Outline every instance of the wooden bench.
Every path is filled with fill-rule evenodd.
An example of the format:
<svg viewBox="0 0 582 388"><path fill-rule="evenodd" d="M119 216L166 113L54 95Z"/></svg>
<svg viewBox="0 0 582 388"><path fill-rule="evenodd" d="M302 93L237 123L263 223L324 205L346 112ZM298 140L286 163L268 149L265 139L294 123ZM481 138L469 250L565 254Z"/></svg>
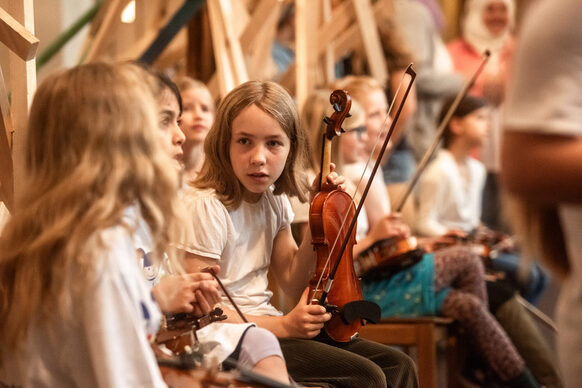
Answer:
<svg viewBox="0 0 582 388"><path fill-rule="evenodd" d="M377 324L369 324L362 327L359 332L360 337L378 342L386 345L403 347L407 354L412 346L416 349L416 360L418 369L419 387L426 388L434 388L438 386L437 380L438 374L437 351L439 346L444 345L445 351L447 374L447 383L449 388L457 387L457 366L459 361L456 355L457 340L454 332L452 319L443 317L421 317L417 318L386 318Z"/></svg>

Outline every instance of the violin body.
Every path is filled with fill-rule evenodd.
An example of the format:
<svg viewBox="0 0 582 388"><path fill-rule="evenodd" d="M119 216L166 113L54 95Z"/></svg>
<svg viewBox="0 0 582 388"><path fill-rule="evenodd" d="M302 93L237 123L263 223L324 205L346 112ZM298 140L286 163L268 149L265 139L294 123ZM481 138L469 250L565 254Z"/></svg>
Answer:
<svg viewBox="0 0 582 388"><path fill-rule="evenodd" d="M165 346L175 354L180 354L184 353L186 349L192 349L197 344L196 331L211 323L225 320L227 317L223 313L222 309L217 307L208 314L201 317L197 317L189 313L169 314L165 316L165 323L160 329L156 336L156 343Z"/></svg>
<svg viewBox="0 0 582 388"><path fill-rule="evenodd" d="M323 330L327 337L337 342L349 342L360 328L364 319L376 323L380 318L380 307L374 303L363 300L360 280L356 275L353 264L353 246L356 242L356 208L350 195L343 190L327 182L328 177L331 172L331 140L344 132L341 126L344 120L349 114L352 100L344 90L335 90L330 97L330 102L334 109L331 119L327 117L323 120L327 125L323 140L319 191L312 200L309 212L309 223L311 230L313 246L317 256L316 269L309 285L309 303L317 303L325 307L327 311L332 313L332 318L324 324Z"/></svg>
<svg viewBox="0 0 582 388"><path fill-rule="evenodd" d="M312 237L312 241L317 257L315 276L310 280L310 291L309 300L316 302L320 299L329 278L330 272L337 260L341 260L335 275L341 282L341 286L332 286L327 295L328 304L335 307L331 309L332 317L330 321L326 322L324 329L328 336L337 342L348 342L361 326L359 318L352 322L347 322L343 319L339 309L348 303L363 300L360 280L356 275L353 265L353 246L356 242L355 227L349 237L348 244L341 257L339 256L341 244L347 237L347 225L352 221L355 211L350 195L343 190L339 188L331 191L321 191L314 197L310 209L310 222Z"/></svg>
<svg viewBox="0 0 582 388"><path fill-rule="evenodd" d="M433 252L448 247L459 245L466 247L472 252L480 256L485 259L494 259L500 251L506 251L502 244L509 238L501 233L488 230L484 232L476 231L469 233L453 232L434 238L425 239L422 243L423 249L428 252Z"/></svg>
<svg viewBox="0 0 582 388"><path fill-rule="evenodd" d="M389 273L394 273L409 267L419 262L422 258L424 251L419 245L415 237L402 238L392 237L377 241L368 248L359 254L354 263L356 271L359 275L366 276L370 276L372 270L378 269L382 277Z"/></svg>

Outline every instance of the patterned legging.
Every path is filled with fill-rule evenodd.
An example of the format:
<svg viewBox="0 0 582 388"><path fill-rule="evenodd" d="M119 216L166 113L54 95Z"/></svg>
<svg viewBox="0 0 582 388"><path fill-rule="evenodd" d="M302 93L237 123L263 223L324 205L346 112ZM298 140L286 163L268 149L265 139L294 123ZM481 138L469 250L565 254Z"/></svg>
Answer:
<svg viewBox="0 0 582 388"><path fill-rule="evenodd" d="M442 305L442 315L453 318L459 322L472 336L487 362L500 378L507 381L524 371L525 367L524 361L505 332L488 310L487 296L484 278L484 269L481 259L464 247L454 247L437 251L434 256L435 266L435 292L451 285L452 289L448 294Z"/></svg>

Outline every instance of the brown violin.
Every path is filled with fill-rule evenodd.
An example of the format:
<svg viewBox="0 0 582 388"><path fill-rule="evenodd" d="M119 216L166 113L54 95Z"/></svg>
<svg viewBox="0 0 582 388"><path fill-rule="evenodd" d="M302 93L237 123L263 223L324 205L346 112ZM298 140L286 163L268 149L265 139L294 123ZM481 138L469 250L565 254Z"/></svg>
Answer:
<svg viewBox="0 0 582 388"><path fill-rule="evenodd" d="M360 274L366 275L370 274L372 269L380 269L373 276L384 276L408 267L420 261L424 252L432 252L446 246L455 244L460 241L451 241L447 238L440 241L433 240L420 245L415 237L400 238L394 237L377 241L356 258L356 266ZM432 142L425 153L406 189L395 207L395 212L400 213L419 178L424 171L430 159L437 148L444 131L459 103L466 94L484 67L491 54L487 51L471 79L467 81L456 97L452 105L439 126ZM475 249L483 248L483 255L489 255L493 252L485 244L474 245ZM416 74L410 74L413 79ZM374 176L375 169L371 175Z"/></svg>
<svg viewBox="0 0 582 388"><path fill-rule="evenodd" d="M357 274L361 276L367 277L371 276L373 271L377 275L384 277L388 274L397 272L418 263L422 258L425 251L419 246L416 238L411 236L406 238L392 237L380 240L375 242L357 256L354 262L354 266ZM375 271L376 267L379 271Z"/></svg>
<svg viewBox="0 0 582 388"><path fill-rule="evenodd" d="M225 320L227 317L218 306L207 314L201 317L197 317L189 313L171 314L165 316L165 323L157 335L155 341L152 345L163 378L168 386L177 388L188 387L250 387L263 388L272 387L291 388L290 384L284 384L240 366L235 360L228 358L221 364L232 369L224 371L217 368L210 368L203 365L203 355L193 350L197 344L196 331L212 323ZM218 281L216 274L211 270L204 270L213 274Z"/></svg>
<svg viewBox="0 0 582 388"><path fill-rule="evenodd" d="M218 306L208 314L201 317L197 317L189 313L171 314L165 315L165 323L157 334L155 339L156 343L165 345L169 349L176 354L182 354L189 348L193 348L197 342L196 335L196 331L211 323L225 320L227 317Z"/></svg>
<svg viewBox="0 0 582 388"><path fill-rule="evenodd" d="M351 99L345 91L337 90L330 95L330 101L334 109L332 116L324 119L327 125L323 143L321 178L318 192L314 197L310 206L309 217L313 244L317 258L315 274L310 281L309 300L324 305L328 311L332 313L332 317L324 326L325 333L332 339L339 342L348 342L361 326L361 318L377 320L374 314L354 314L355 306L367 305L371 302L363 302L360 280L356 275L353 266L352 247L356 243L355 228L350 229L344 226L355 222L355 208L351 196L342 189L328 184L327 177L330 172L331 140L343 132L341 128L344 119L348 116L351 105ZM341 280L341 285L324 289L335 276Z"/></svg>
<svg viewBox="0 0 582 388"><path fill-rule="evenodd" d="M356 242L355 238L357 219L388 144L416 75L411 66L405 72L411 76L411 81L408 86L376 160L369 179L358 204L354 212L354 203L351 197L341 189L327 187L326 183L329 172L332 139L344 132L341 128L344 119L348 116L352 101L345 91L337 90L331 94L330 101L334 109L332 116L324 119L327 126L323 141L320 190L313 200L310 207L309 218L314 248L317 254L316 271L309 285L309 295L312 302L316 301L332 314L332 318L325 323L323 332L330 338L338 342L349 342L364 322L378 322L381 314L379 306L372 302L363 300L360 281L355 272L353 258L353 246ZM336 276L341 280L334 284Z"/></svg>
<svg viewBox="0 0 582 388"><path fill-rule="evenodd" d="M460 231L452 231L442 236L431 238L427 238L423 239L421 244L424 250L428 252L433 252L450 246L461 245L470 249L473 253L477 254L483 258L488 260L495 259L500 252L507 252L511 250L510 247L512 245L510 237L502 233L490 230L476 229L468 233Z"/></svg>

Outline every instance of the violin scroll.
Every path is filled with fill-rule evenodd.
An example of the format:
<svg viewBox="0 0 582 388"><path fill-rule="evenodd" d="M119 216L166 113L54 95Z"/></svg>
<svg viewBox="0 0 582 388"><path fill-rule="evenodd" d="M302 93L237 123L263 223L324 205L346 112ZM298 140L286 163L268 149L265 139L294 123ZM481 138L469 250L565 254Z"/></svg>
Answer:
<svg viewBox="0 0 582 388"><path fill-rule="evenodd" d="M327 124L326 133L326 138L331 141L336 136L340 136L340 134L346 132L340 127L345 119L350 116L349 112L352 104L351 97L343 90L334 90L330 96L330 102L333 107L334 111L331 118L325 117L323 121Z"/></svg>
<svg viewBox="0 0 582 388"><path fill-rule="evenodd" d="M331 154L331 142L335 136L339 136L345 131L342 129L342 125L345 118L350 117L349 111L350 111L352 103L351 97L343 90L334 90L330 96L330 102L333 107L334 111L331 117L326 117L322 120L326 123L326 130L323 136L322 149L322 156L320 169L321 175L319 185L319 192L326 187L325 183L330 172ZM327 188L327 190L332 190L332 188Z"/></svg>

